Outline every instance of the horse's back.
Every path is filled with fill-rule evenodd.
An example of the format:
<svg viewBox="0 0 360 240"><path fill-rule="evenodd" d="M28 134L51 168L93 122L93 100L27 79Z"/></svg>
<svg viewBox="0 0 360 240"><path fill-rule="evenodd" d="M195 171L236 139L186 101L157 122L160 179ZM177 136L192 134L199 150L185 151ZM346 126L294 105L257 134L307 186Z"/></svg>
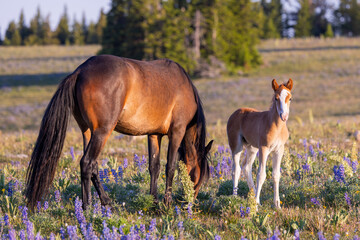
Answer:
<svg viewBox="0 0 360 240"><path fill-rule="evenodd" d="M193 89L190 81L179 65L169 60L141 61L108 55L101 55L90 58L79 67L79 73L77 85L77 94L79 103L84 105L83 111L87 122L89 122L96 127L102 125L114 125L116 130L123 133L134 135L140 135L154 133L159 133L166 134L171 124L174 120L174 115L180 116L179 112L183 112L182 117L189 121L193 118L197 108Z"/></svg>

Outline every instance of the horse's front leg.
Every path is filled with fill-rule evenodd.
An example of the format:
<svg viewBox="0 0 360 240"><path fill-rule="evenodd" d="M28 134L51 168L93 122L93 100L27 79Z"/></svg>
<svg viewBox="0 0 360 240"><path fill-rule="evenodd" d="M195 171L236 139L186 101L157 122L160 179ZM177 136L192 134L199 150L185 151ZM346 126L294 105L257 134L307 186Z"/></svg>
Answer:
<svg viewBox="0 0 360 240"><path fill-rule="evenodd" d="M282 145L279 149L274 152L273 165L273 171L272 176L273 174L274 188L274 203L276 208L281 208L279 194L279 189L280 173L280 169L281 161L284 151L284 145Z"/></svg>
<svg viewBox="0 0 360 240"><path fill-rule="evenodd" d="M160 152L162 135L149 135L148 138L148 142L149 162L149 170L151 178L150 185L150 194L154 196L155 202L159 201L158 200L157 193L157 184L160 171Z"/></svg>
<svg viewBox="0 0 360 240"><path fill-rule="evenodd" d="M260 204L260 195L261 189L266 178L266 166L267 158L270 152L268 148L266 147L260 147L259 152L259 165L257 177L256 192L256 202L259 206Z"/></svg>
<svg viewBox="0 0 360 240"><path fill-rule="evenodd" d="M182 140L183 140L185 132L186 126L187 125L176 125L178 126L173 126L169 134L169 142L167 159L166 172L166 180L165 199L165 204L168 205L171 203L172 199L171 195L172 191L172 184L175 170L176 166L176 161L178 157L178 151Z"/></svg>

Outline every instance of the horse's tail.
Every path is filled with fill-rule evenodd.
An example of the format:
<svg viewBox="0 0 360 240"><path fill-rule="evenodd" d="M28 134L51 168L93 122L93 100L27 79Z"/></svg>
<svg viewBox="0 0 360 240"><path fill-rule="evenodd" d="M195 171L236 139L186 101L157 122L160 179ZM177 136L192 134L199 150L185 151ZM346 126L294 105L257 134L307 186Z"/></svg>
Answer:
<svg viewBox="0 0 360 240"><path fill-rule="evenodd" d="M26 187L25 194L29 205L32 209L38 201L40 201L44 193L46 193L53 180L57 164L61 154L69 120L74 107L74 94L77 72L74 72L68 76L62 81L47 107L42 120L39 133L31 158L27 172Z"/></svg>

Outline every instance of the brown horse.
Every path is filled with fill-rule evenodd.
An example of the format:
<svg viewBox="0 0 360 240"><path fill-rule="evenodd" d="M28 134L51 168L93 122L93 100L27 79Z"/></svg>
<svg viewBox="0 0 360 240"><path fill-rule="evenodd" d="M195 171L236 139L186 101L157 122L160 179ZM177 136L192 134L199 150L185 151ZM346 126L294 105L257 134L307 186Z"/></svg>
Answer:
<svg viewBox="0 0 360 240"><path fill-rule="evenodd" d="M166 171L165 203L169 203L171 199L172 184L178 152L187 166L188 171L194 184L195 196L197 196L201 184L208 178L209 172L207 156L212 144L212 141L205 147L206 125L202 105L196 89L184 69L178 64L168 59L145 62L108 55L93 56L79 66L76 70L62 81L46 109L41 125L39 134L31 158L27 174L27 187L25 193L30 207L34 206L48 189L53 180L57 163L62 151L68 122L72 113L83 134L84 154L80 162L83 206L85 209L91 202L91 182L93 183L103 205L110 205L110 199L105 192L99 180L97 159L109 136L113 130L130 135L148 135L149 169L151 177L150 192L157 200L157 182L160 170L160 150L161 140L164 135L168 136L169 140Z"/></svg>
<svg viewBox="0 0 360 240"><path fill-rule="evenodd" d="M241 108L235 111L229 118L227 126L228 141L233 155L233 193L237 196L238 182L241 173L240 158L244 145L247 150L247 155L244 161L244 172L249 187L254 189L256 196L256 202L260 205L260 195L261 189L266 177L266 162L269 154L273 151L275 155L273 159L274 200L276 208L280 208L279 188L280 174L280 165L284 150L284 145L289 136L286 121L288 120L293 82L291 79L285 84L278 85L275 79L272 82L272 87L274 91L273 103L269 111L260 112L251 108ZM252 176L252 166L259 150L259 167L257 177L256 190Z"/></svg>

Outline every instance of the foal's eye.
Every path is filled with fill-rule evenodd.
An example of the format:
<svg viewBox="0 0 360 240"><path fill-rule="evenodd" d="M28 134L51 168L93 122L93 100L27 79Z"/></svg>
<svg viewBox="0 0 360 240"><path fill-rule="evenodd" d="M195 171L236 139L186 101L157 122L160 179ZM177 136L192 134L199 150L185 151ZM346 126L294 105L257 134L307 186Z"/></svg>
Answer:
<svg viewBox="0 0 360 240"><path fill-rule="evenodd" d="M292 101L292 98L290 98L289 101Z"/></svg>

